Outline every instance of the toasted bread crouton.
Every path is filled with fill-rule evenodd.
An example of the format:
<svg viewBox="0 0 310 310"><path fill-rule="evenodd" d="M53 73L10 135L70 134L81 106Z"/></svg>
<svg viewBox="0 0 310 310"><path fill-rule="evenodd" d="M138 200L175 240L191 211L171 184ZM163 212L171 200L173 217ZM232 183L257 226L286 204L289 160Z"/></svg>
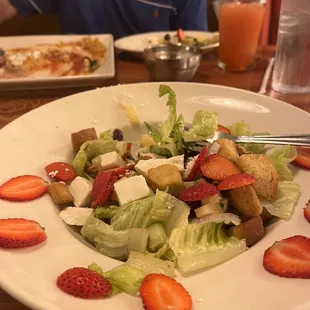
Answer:
<svg viewBox="0 0 310 310"><path fill-rule="evenodd" d="M267 209L263 207L263 209L261 215L260 215L263 221L266 221L272 218L273 216L269 213Z"/></svg>
<svg viewBox="0 0 310 310"><path fill-rule="evenodd" d="M97 134L95 128L87 128L71 134L71 140L73 149L76 153L78 151L83 143L90 140L94 140L97 139Z"/></svg>
<svg viewBox="0 0 310 310"><path fill-rule="evenodd" d="M165 190L169 187L168 192L173 195L177 195L180 190L184 188L184 186L181 174L179 170L175 165L170 164L166 164L157 167L149 169L147 175L147 180L153 190L156 191L156 189Z"/></svg>
<svg viewBox="0 0 310 310"><path fill-rule="evenodd" d="M239 167L243 172L251 175L256 178L256 182L252 185L257 195L263 197L268 200L272 200L275 197L279 180L278 175L276 170L269 160L265 155L249 154L245 154L239 157Z"/></svg>
<svg viewBox="0 0 310 310"><path fill-rule="evenodd" d="M239 144L236 144L236 149L238 153L240 156L244 154L253 154L253 152L247 150L246 148Z"/></svg>
<svg viewBox="0 0 310 310"><path fill-rule="evenodd" d="M245 186L229 190L228 193L229 198L234 208L238 210L241 214L248 218L251 218L260 215L262 211L262 207L256 193L251 185L247 185L249 186Z"/></svg>
<svg viewBox="0 0 310 310"><path fill-rule="evenodd" d="M60 182L53 182L55 183L51 183L48 188L48 192L53 202L57 205L61 205L65 206L71 203L73 203L74 198L73 197L70 193L67 187L64 183Z"/></svg>
<svg viewBox="0 0 310 310"><path fill-rule="evenodd" d="M216 139L216 143L220 144L221 146L217 154L225 157L231 161L235 163L238 163L239 155L236 149L236 145L230 140L222 138L217 140Z"/></svg>
<svg viewBox="0 0 310 310"><path fill-rule="evenodd" d="M254 244L264 237L265 233L265 230L263 224L262 218L259 216L252 218L237 226L231 227L229 230L229 235L233 236L239 239L240 240L245 239L246 241L246 245L249 246Z"/></svg>

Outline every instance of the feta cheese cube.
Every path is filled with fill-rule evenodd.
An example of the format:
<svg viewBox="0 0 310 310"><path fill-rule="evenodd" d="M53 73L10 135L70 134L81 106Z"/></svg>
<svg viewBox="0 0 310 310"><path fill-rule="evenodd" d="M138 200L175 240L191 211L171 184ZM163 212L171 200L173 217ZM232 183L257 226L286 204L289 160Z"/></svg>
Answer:
<svg viewBox="0 0 310 310"><path fill-rule="evenodd" d="M140 175L139 176L135 176L128 178L123 179L119 181L114 184L114 189L116 193L120 205L123 205L130 202L149 196L152 193L149 188L144 177Z"/></svg>
<svg viewBox="0 0 310 310"><path fill-rule="evenodd" d="M91 204L92 196L92 183L88 180L79 176L72 181L68 188L71 195L73 196L74 200L74 205L77 207L87 207Z"/></svg>
<svg viewBox="0 0 310 310"><path fill-rule="evenodd" d="M101 166L103 170L107 170L120 167L126 166L126 164L125 162L120 156L117 152L113 151L102 155L100 155L101 162Z"/></svg>
<svg viewBox="0 0 310 310"><path fill-rule="evenodd" d="M158 167L159 166L167 164L172 164L176 166L179 170L181 172L185 171L184 170L184 155L178 155L180 156L176 156L166 159L155 159L141 160L136 164L135 169L139 174L146 176L149 169Z"/></svg>
<svg viewBox="0 0 310 310"><path fill-rule="evenodd" d="M93 209L89 208L71 207L67 207L60 212L60 216L63 221L67 224L70 225L83 226L86 222L88 217L93 213Z"/></svg>

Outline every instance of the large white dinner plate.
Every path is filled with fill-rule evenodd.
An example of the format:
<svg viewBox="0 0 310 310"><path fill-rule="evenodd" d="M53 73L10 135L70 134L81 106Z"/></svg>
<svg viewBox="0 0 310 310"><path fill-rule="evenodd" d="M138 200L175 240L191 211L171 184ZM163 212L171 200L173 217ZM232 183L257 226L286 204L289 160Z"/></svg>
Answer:
<svg viewBox="0 0 310 310"><path fill-rule="evenodd" d="M125 139L138 138L139 129L129 127L123 110L119 107L119 101L125 101L136 104L141 120L152 121L162 121L166 116L165 98L158 99L158 83L148 83L113 87L94 90L58 100L35 110L19 118L0 131L1 156L0 167L0 183L14 176L25 174L35 174L46 178L44 166L54 161L71 160L70 133L85 128L95 126L98 131L116 127L121 128L126 126ZM87 246L75 237L58 216L59 211L46 194L39 199L26 203L0 202L0 210L1 218L22 217L35 220L45 227L48 238L46 242L36 247L16 250L0 249L0 285L10 294L33 309L50 310L82 310L89 309L96 310L111 309L136 310L143 309L140 298L123 294L104 300L81 300L65 294L56 287L56 279L64 270L76 266L86 266L94 261L107 270L119 264L119 262L104 256ZM299 169L294 179L301 185L302 193L291 220L279 222L269 229L266 236L248 251L229 261L218 266L186 278L177 277L192 295L195 310L215 309L220 310L277 310L309 310L309 280L281 278L267 273L262 266L262 257L265 249L278 240L296 234L310 235L310 227L303 217L303 207L309 196L309 187L310 173ZM309 131L310 115L283 102L242 90L211 85L183 83L169 83L177 93L178 111L184 113L185 119L189 121L197 109L205 109L219 112L219 123L226 125L243 119L251 124L255 131L267 131L273 133L304 133Z"/></svg>
<svg viewBox="0 0 310 310"><path fill-rule="evenodd" d="M172 36L176 34L176 31L168 31L164 32L152 32L133 35L122 38L115 41L115 47L120 50L136 53L143 53L144 49L150 46L150 40L154 41L158 40L162 40L166 34L170 34ZM218 35L218 33L207 32L197 31L184 31L185 35L196 37L200 37L211 38L215 35ZM204 50L212 49L218 46L218 43L214 43L212 44L203 46L201 49Z"/></svg>
<svg viewBox="0 0 310 310"><path fill-rule="evenodd" d="M47 74L43 74L39 77L30 77L10 79L0 79L0 89L5 90L3 89L22 88L52 88L57 87L80 86L92 85L104 79L113 78L115 75L114 52L114 43L113 36L109 34L104 34L100 35L91 35L97 38L106 46L106 55L103 63L99 68L89 75L69 76L60 77L56 76L50 76ZM43 36L24 36L4 37L0 37L0 41L1 43L0 48L4 50L14 48L24 48L39 44L55 44L61 42L67 42L79 40L88 35L45 35Z"/></svg>

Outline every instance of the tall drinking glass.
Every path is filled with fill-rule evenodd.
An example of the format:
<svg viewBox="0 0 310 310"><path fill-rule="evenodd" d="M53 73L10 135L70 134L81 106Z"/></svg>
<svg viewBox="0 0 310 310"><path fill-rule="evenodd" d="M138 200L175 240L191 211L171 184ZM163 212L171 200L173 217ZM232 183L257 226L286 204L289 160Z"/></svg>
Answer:
<svg viewBox="0 0 310 310"><path fill-rule="evenodd" d="M272 88L277 91L284 93L310 93L310 0L282 0L281 12L279 25L277 46L275 62L272 81Z"/></svg>
<svg viewBox="0 0 310 310"><path fill-rule="evenodd" d="M221 2L219 14L219 34L220 38L219 55L219 66L225 70L239 72L251 69L255 63L255 57L264 17L265 7L265 1L261 0L222 0Z"/></svg>

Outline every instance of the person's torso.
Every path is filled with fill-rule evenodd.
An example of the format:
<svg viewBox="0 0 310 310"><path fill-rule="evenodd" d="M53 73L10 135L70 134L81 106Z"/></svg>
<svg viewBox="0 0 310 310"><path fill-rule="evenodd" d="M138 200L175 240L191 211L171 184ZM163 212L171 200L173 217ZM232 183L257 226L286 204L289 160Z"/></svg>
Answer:
<svg viewBox="0 0 310 310"><path fill-rule="evenodd" d="M59 17L62 28L65 33L74 33L78 34L91 33L113 33L115 38L117 38L141 32L160 31L164 31L171 28L171 16L173 19L174 11L168 7L162 7L154 5L153 3L162 4L168 6L172 4L172 0L158 0L154 1L136 0L72 0L70 1L64 1L59 8Z"/></svg>

